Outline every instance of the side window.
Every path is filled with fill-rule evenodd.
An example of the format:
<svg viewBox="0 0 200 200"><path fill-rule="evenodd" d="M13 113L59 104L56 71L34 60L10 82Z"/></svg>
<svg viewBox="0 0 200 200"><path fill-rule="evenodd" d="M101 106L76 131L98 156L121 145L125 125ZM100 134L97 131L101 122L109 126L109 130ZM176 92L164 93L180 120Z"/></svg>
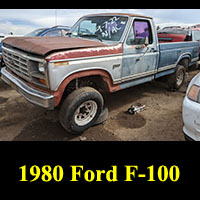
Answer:
<svg viewBox="0 0 200 200"><path fill-rule="evenodd" d="M127 39L127 45L134 45L145 44L145 41L149 42L148 43L148 44L152 44L153 40L152 35L151 25L150 25L149 21L145 20L135 20L133 23L133 25Z"/></svg>
<svg viewBox="0 0 200 200"><path fill-rule="evenodd" d="M44 36L51 36L54 37L52 36L56 37L60 37L61 35L61 30L52 30L54 31L50 31L43 35Z"/></svg>

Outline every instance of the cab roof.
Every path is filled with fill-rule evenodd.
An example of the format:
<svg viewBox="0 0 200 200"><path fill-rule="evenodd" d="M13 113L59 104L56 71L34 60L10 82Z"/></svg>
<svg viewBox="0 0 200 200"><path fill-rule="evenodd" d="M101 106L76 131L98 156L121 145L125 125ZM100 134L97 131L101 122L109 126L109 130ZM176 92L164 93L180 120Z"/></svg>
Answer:
<svg viewBox="0 0 200 200"><path fill-rule="evenodd" d="M152 19L152 17L145 16L136 14L126 13L99 13L95 14L92 14L86 15L83 17L88 16L88 17L91 16L98 16L103 15L101 16L109 15L107 16L112 15L118 15L123 16L134 17L138 17Z"/></svg>

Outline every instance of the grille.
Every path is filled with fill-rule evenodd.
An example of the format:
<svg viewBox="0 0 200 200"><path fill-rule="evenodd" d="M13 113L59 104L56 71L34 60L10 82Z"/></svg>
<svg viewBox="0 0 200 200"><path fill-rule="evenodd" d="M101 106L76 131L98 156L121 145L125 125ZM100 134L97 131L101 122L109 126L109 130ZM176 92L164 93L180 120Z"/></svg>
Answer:
<svg viewBox="0 0 200 200"><path fill-rule="evenodd" d="M17 75L29 82L39 85L43 87L48 87L47 71L46 71L43 73L42 73L38 71L38 67L39 63L44 63L44 59L28 55L28 53L17 50L12 48L8 48L4 46L3 46L2 50L3 58L5 65L13 72ZM41 82L40 79L42 79L46 81L46 85Z"/></svg>
<svg viewBox="0 0 200 200"><path fill-rule="evenodd" d="M3 58L5 63L8 68L21 77L29 81L30 81L30 72L28 68L28 59L24 57L23 57L16 52L3 49Z"/></svg>

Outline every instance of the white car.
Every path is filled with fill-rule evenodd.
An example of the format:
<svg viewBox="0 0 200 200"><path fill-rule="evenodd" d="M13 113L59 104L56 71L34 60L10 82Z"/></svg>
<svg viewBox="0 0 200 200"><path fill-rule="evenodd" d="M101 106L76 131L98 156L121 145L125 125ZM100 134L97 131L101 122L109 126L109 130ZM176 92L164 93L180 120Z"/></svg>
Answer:
<svg viewBox="0 0 200 200"><path fill-rule="evenodd" d="M198 73L191 81L187 89L186 95L183 102L183 122L184 124L183 131L186 140L191 140L200 141L200 73Z"/></svg>

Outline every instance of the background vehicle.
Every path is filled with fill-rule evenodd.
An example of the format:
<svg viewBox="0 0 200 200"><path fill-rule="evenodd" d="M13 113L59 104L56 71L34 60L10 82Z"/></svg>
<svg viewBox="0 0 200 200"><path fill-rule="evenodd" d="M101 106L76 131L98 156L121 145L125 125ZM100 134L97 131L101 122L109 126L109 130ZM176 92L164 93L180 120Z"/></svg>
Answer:
<svg viewBox="0 0 200 200"><path fill-rule="evenodd" d="M64 26L58 25L60 26L56 26L49 28L43 28L37 29L25 35L27 37L48 37L46 36L51 37L58 37L65 36L66 33L69 32L70 28L69 26ZM2 54L2 43L0 39L0 68L1 70L1 65L3 65ZM2 34L2 39L6 38L7 37L14 37L11 35L7 36L3 35ZM0 38L1 40L1 36L0 34Z"/></svg>
<svg viewBox="0 0 200 200"><path fill-rule="evenodd" d="M3 38L4 40L5 36L3 33L0 33L0 42L1 42Z"/></svg>
<svg viewBox="0 0 200 200"><path fill-rule="evenodd" d="M191 41L200 41L200 29L198 28L187 28L175 27L171 27L167 28L167 27L158 31L158 39L160 43L167 42L174 42Z"/></svg>
<svg viewBox="0 0 200 200"><path fill-rule="evenodd" d="M179 42L188 41L192 41L191 34L191 32L187 29L179 27L166 27L160 30L158 30L158 39L160 43L173 42Z"/></svg>
<svg viewBox="0 0 200 200"><path fill-rule="evenodd" d="M183 85L187 68L198 60L198 56L199 46L198 42L186 42L159 44L156 29L152 18L133 14L105 13L107 14L97 14L84 16L75 24L67 35L69 37L56 37L52 40L50 37L38 37L8 38L3 41L3 57L6 67L2 68L2 79L12 86L30 102L48 109L53 109L60 105L60 123L69 133L80 133L93 125L101 114L104 104L102 92L115 92L130 87L154 80L165 76L170 89L178 89Z"/></svg>
<svg viewBox="0 0 200 200"><path fill-rule="evenodd" d="M5 35L3 33L0 33L0 66L1 66L1 59L2 59L2 43L1 42L5 38ZM0 68L1 68L1 67Z"/></svg>
<svg viewBox="0 0 200 200"><path fill-rule="evenodd" d="M158 31L158 39L160 43L173 42L193 41L198 41L200 46L200 28L196 28L192 27L190 28L172 27L167 27ZM199 49L199 53L200 55L200 51Z"/></svg>
<svg viewBox="0 0 200 200"><path fill-rule="evenodd" d="M191 26L191 28L199 28L200 30L200 24L196 24L196 25Z"/></svg>
<svg viewBox="0 0 200 200"><path fill-rule="evenodd" d="M2 43L0 43L0 65L1 67L2 54Z"/></svg>
<svg viewBox="0 0 200 200"><path fill-rule="evenodd" d="M43 28L37 29L25 35L27 38L27 36L32 37L39 37L50 36L61 37L62 35L62 31L65 31L66 33L69 32L70 28L69 26L65 26L57 25L59 26L55 26L50 28Z"/></svg>
<svg viewBox="0 0 200 200"><path fill-rule="evenodd" d="M183 132L185 136L186 140L193 140L200 141L200 73L199 73L192 79L189 85L187 90L186 95L183 102L183 115L182 113L184 123Z"/></svg>

